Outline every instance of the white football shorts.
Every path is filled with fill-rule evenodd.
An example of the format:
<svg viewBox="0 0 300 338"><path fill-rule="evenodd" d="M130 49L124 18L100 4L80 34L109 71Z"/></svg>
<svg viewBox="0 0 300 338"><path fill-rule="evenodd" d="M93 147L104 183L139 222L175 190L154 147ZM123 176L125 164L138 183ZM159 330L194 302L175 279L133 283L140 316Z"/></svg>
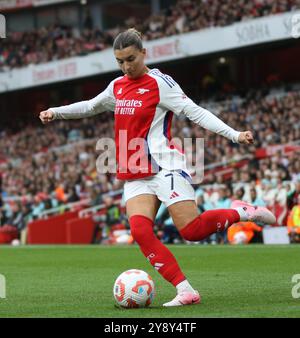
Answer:
<svg viewBox="0 0 300 338"><path fill-rule="evenodd" d="M149 194L156 195L160 201L164 203L167 207L177 202L187 200L195 200L195 190L191 184L192 180L190 176L185 172L181 170L177 170L171 171L163 169L159 172L153 176L135 180L130 181L126 181L124 185L124 201L127 202L131 198L135 197L142 194Z"/></svg>

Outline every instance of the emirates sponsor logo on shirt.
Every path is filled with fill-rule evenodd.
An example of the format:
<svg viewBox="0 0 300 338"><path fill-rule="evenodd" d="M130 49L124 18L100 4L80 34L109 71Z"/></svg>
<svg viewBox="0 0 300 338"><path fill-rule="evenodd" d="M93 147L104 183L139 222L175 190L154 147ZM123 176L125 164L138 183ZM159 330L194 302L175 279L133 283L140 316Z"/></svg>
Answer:
<svg viewBox="0 0 300 338"><path fill-rule="evenodd" d="M117 99L116 101L115 114L126 115L134 115L135 111L136 108L140 108L143 106L143 102L141 100L137 100L131 99L133 100L121 99Z"/></svg>
<svg viewBox="0 0 300 338"><path fill-rule="evenodd" d="M116 102L116 107L142 107L143 103L141 100L137 100L131 99L132 100L122 99L117 99Z"/></svg>

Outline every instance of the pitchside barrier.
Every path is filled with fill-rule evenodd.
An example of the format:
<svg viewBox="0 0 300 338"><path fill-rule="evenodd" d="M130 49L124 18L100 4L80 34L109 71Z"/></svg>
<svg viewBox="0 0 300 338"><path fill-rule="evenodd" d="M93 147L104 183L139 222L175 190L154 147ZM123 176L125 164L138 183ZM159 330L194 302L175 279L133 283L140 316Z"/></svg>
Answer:
<svg viewBox="0 0 300 338"><path fill-rule="evenodd" d="M105 204L100 205L95 207L83 209L83 210L70 211L60 215L53 216L47 219L40 219L29 223L27 227L28 228L27 237L27 244L91 244L95 225L93 218L93 214L105 214ZM120 205L121 199L117 199L115 202Z"/></svg>
<svg viewBox="0 0 300 338"><path fill-rule="evenodd" d="M71 211L60 215L54 216L48 219L43 219L34 221L29 223L27 227L28 227L27 238L27 244L67 244L66 222L71 219L78 218L78 211Z"/></svg>

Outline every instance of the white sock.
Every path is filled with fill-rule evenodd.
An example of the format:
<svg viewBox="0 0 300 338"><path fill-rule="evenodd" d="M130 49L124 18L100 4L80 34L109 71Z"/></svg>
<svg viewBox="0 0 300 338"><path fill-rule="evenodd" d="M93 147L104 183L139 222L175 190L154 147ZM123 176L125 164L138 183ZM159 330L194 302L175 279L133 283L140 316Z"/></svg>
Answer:
<svg viewBox="0 0 300 338"><path fill-rule="evenodd" d="M185 280L180 283L176 285L177 293L178 294L184 292L195 292L195 291L188 281L186 280Z"/></svg>
<svg viewBox="0 0 300 338"><path fill-rule="evenodd" d="M239 213L240 217L240 221L245 221L249 220L249 216L245 210L241 207L237 207L239 208L234 208L234 210L235 210Z"/></svg>

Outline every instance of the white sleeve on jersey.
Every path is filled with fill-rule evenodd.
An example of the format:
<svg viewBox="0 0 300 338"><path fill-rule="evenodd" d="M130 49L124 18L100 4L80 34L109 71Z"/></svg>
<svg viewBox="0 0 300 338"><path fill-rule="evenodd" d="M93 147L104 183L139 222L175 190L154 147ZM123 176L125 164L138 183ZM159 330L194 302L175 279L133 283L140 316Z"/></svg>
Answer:
<svg viewBox="0 0 300 338"><path fill-rule="evenodd" d="M176 115L180 115L182 113L189 119L204 128L211 131L221 135L229 139L233 142L238 143L238 138L240 133L227 125L211 112L199 106L186 96L179 85L169 76L160 73L161 75L159 79L160 99L160 104L176 114Z"/></svg>
<svg viewBox="0 0 300 338"><path fill-rule="evenodd" d="M106 89L98 95L91 100L83 101L68 105L52 108L48 108L54 112L54 119L76 119L83 118L95 115L101 113L105 111L114 111L115 105L115 99L113 91L113 85L114 81L112 81Z"/></svg>

